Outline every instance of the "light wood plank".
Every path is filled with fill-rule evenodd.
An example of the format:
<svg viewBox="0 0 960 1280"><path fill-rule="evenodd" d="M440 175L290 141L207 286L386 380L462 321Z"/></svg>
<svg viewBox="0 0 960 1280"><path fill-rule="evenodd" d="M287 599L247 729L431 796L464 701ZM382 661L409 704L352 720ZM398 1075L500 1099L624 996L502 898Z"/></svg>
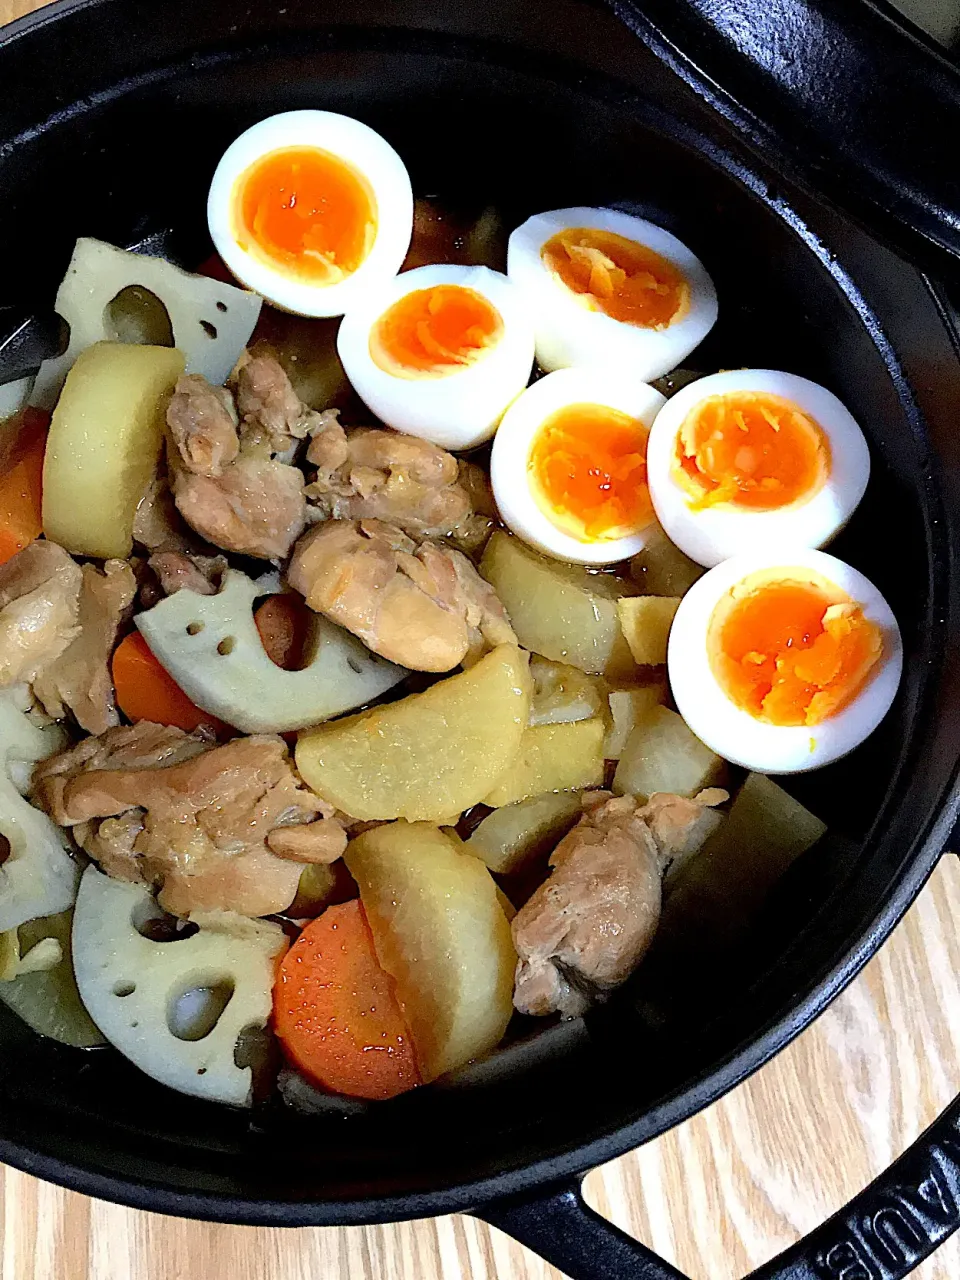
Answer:
<svg viewBox="0 0 960 1280"><path fill-rule="evenodd" d="M699 1280L740 1277L809 1230L893 1160L960 1090L960 866L952 859L944 861L892 939L853 985L810 1030L756 1076L713 1107L645 1148L590 1174L585 1189L596 1208ZM90 1200L7 1169L0 1178L0 1280L186 1280L315 1280L556 1280L559 1273L494 1229L460 1216L384 1227L298 1230L237 1228L168 1219ZM954 1238L915 1273L920 1280L954 1280L960 1273L960 1238ZM0 0L0 23L37 8L30 0Z"/></svg>

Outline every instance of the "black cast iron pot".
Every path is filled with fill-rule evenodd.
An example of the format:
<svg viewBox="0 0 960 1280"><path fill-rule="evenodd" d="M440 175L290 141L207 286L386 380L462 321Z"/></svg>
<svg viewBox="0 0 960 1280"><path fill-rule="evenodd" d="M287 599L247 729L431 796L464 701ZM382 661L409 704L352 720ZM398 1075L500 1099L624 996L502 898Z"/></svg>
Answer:
<svg viewBox="0 0 960 1280"><path fill-rule="evenodd" d="M748 134L752 159L702 98L708 77L672 75L599 2L487 0L474 6L426 0L285 0L284 7L227 0L85 0L55 5L0 35L0 303L28 311L51 299L78 233L127 244L171 226L185 258L204 256L204 192L219 154L239 130L272 111L316 105L357 115L385 134L409 164L416 191L460 203L498 203L510 223L550 206L623 202L675 230L705 261L718 284L722 319L695 360L705 370L734 365L779 366L826 383L849 404L870 435L875 467L866 501L835 549L874 579L891 602L904 632L907 670L896 706L876 736L845 761L790 785L830 826L830 835L790 870L753 928L734 943L650 961L619 997L584 1021L542 1031L443 1086L423 1089L354 1117L305 1119L271 1103L246 1114L176 1096L144 1078L110 1050L83 1054L37 1038L4 1010L0 1019L0 1159L48 1180L144 1209L227 1222L291 1226L360 1223L467 1210L503 1227L579 1280L619 1276L661 1280L679 1273L589 1211L578 1194L582 1172L645 1142L719 1097L797 1035L874 953L915 897L945 845L957 813L960 740L958 610L960 363L952 308L945 292L816 195L822 153L804 152L802 138L777 162L778 133ZM894 1167L839 1215L756 1275L870 1280L903 1275L960 1221L960 1106L955 1104ZM873 190L832 169L831 193L862 219ZM730 101L714 91L714 105L731 118ZM682 61L661 29L661 50Z"/></svg>

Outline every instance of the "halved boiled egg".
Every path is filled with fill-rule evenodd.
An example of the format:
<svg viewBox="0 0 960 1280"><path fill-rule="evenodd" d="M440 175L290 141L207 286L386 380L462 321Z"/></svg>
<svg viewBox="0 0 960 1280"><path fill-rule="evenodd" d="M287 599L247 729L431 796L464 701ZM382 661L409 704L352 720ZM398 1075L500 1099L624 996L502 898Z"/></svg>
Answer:
<svg viewBox="0 0 960 1280"><path fill-rule="evenodd" d="M732 370L704 377L688 385L671 398L654 424L648 447L649 486L655 510L670 539L688 556L706 567L760 545L823 546L847 523L865 493L870 471L869 449L860 427L839 399L826 389L802 377L774 370Z"/></svg>
<svg viewBox="0 0 960 1280"><path fill-rule="evenodd" d="M627 366L642 381L662 376L680 363L706 336L718 317L715 287L701 261L674 235L645 220L617 210L580 207L557 210L532 216L511 234L508 247L508 274L523 290L533 308L538 363L547 370L595 364Z"/></svg>
<svg viewBox="0 0 960 1280"><path fill-rule="evenodd" d="M677 708L693 732L719 755L748 769L768 773L791 773L821 767L847 754L871 734L891 707L902 672L902 641L894 615L876 587L854 568L821 551L782 549L730 558L706 573L684 596L674 619L668 643L668 673Z"/></svg>
<svg viewBox="0 0 960 1280"><path fill-rule="evenodd" d="M393 429L416 435L448 449L467 449L491 437L507 407L526 385L533 365L534 343L531 320L518 292L506 276L485 267L437 264L406 271L370 295L344 318L338 334L338 353L350 383L374 414Z"/></svg>
<svg viewBox="0 0 960 1280"><path fill-rule="evenodd" d="M646 450L650 427L665 401L663 396L640 379L610 368L563 369L547 375L525 390L505 414L494 441L491 460L491 482L501 518L518 536L547 555L573 562L598 565L620 561L642 550L646 532L654 522L647 482Z"/></svg>
<svg viewBox="0 0 960 1280"><path fill-rule="evenodd" d="M207 222L217 251L236 278L284 310L307 316L339 316L356 303L365 290L397 274L412 234L413 200L409 177L400 156L378 133L356 119L325 111L303 110L273 115L250 128L231 144L217 166L208 195Z"/></svg>

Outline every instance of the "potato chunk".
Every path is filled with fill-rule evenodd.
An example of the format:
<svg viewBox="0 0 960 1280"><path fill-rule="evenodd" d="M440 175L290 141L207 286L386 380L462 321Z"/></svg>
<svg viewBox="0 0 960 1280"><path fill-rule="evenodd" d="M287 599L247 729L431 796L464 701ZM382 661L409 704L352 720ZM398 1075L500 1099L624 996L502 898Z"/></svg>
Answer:
<svg viewBox="0 0 960 1280"><path fill-rule="evenodd" d="M482 800L502 775L513 767L530 710L531 684L526 655L514 646L504 644L485 656L468 671L443 679L424 692L300 733L295 758L303 778L323 798L354 817L365 820L402 818L440 822Z"/></svg>
<svg viewBox="0 0 960 1280"><path fill-rule="evenodd" d="M45 535L74 553L99 557L127 558L132 550L132 529L136 507L156 470L161 446L166 396L184 369L184 355L176 349L102 342L89 347L77 359L67 377L51 421L44 463L42 515Z"/></svg>
<svg viewBox="0 0 960 1280"><path fill-rule="evenodd" d="M724 762L694 735L680 715L666 707L654 706L637 723L626 743L614 778L613 789L617 794L631 794L642 800L657 792L669 792L690 798L703 788L719 783L724 770Z"/></svg>
<svg viewBox="0 0 960 1280"><path fill-rule="evenodd" d="M618 620L616 602L621 596L635 594L635 588L610 574L592 574L584 568L543 557L509 534L497 531L489 541L480 566L481 574L490 582L502 602L522 646L555 662L569 663L583 671L619 679L636 671Z"/></svg>
<svg viewBox="0 0 960 1280"><path fill-rule="evenodd" d="M549 852L583 815L579 792L549 792L497 809L482 820L466 842L467 850L481 858L494 873L507 875L521 869L525 864Z"/></svg>
<svg viewBox="0 0 960 1280"><path fill-rule="evenodd" d="M605 722L599 718L569 723L551 724L527 728L524 732L516 759L502 775L496 786L483 797L485 803L494 807L500 807L549 791L577 790L601 785L604 774L603 742L606 730Z"/></svg>
<svg viewBox="0 0 960 1280"><path fill-rule="evenodd" d="M529 722L531 726L572 722L593 718L604 711L601 682L568 664L553 662L535 655L530 664L530 671L533 682L533 693Z"/></svg>
<svg viewBox="0 0 960 1280"><path fill-rule="evenodd" d="M612 690L608 696L610 720L603 746L604 759L619 760L629 737L636 725L650 710L664 702L667 687L662 681L646 685L620 690Z"/></svg>
<svg viewBox="0 0 960 1280"><path fill-rule="evenodd" d="M667 643L674 616L680 604L680 597L658 596L627 597L617 601L618 615L622 630L634 660L640 665L660 665L665 663L667 658Z"/></svg>
<svg viewBox="0 0 960 1280"><path fill-rule="evenodd" d="M511 1016L513 980L516 958L509 926L490 873L480 860L467 853L458 838L427 823L410 824L402 821L366 832L349 844L344 860L358 884L381 964L393 977L425 1083L493 1049L502 1037Z"/></svg>

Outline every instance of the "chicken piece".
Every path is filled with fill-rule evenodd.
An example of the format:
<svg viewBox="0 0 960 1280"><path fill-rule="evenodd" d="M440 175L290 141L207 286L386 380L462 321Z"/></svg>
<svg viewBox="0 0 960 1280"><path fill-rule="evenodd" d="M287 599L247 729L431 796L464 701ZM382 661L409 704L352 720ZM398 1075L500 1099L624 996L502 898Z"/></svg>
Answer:
<svg viewBox="0 0 960 1280"><path fill-rule="evenodd" d="M225 470L238 456L240 444L237 428L238 420L232 396L226 388L214 386L200 375L188 374L178 380L167 411L167 423L173 441L184 464L191 473L202 476L218 478L223 476Z"/></svg>
<svg viewBox="0 0 960 1280"><path fill-rule="evenodd" d="M318 481L322 478L322 483L332 487L334 474L349 461L349 446L346 432L339 422L339 409L329 409L320 413L307 449L306 460L318 468ZM314 511L318 518L327 518L331 513L319 508Z"/></svg>
<svg viewBox="0 0 960 1280"><path fill-rule="evenodd" d="M388 430L357 427L347 432L340 426L336 409L320 415L324 421L313 435L306 459L318 467L315 480L307 486L308 520L342 519L379 519L391 523L413 537L442 537L450 540L457 548L471 554L482 548L494 526L496 512L485 471L475 464L460 460L432 443Z"/></svg>
<svg viewBox="0 0 960 1280"><path fill-rule="evenodd" d="M176 504L187 523L208 541L225 550L262 559L283 559L302 531L305 523L305 505L302 473L295 467L255 454L239 457L219 479L194 474L175 465L173 488Z"/></svg>
<svg viewBox="0 0 960 1280"><path fill-rule="evenodd" d="M107 731L92 749L84 744L40 766L34 775L36 796L65 825L77 827L87 853L104 858L103 869L124 879L138 879L158 886L160 906L178 916L219 908L254 917L284 910L296 896L303 860L315 861L321 844L331 850L338 836L346 842L330 807L303 786L293 769L283 739L269 735L235 739L219 747L191 735L141 723L137 739L126 728ZM299 824L317 829L301 845L306 858L294 861L296 850L288 843L281 858L268 847L269 837Z"/></svg>
<svg viewBox="0 0 960 1280"><path fill-rule="evenodd" d="M680 849L688 850L696 839L702 841L713 827L703 819L710 806L726 799L726 793L712 789L693 801L662 793L641 807L632 796L612 797L604 792L586 798L584 818L559 844L549 860L554 871L515 916L511 926L518 957L513 1004L521 1012L538 1016L556 1012L575 1017L630 977L651 944L660 919L662 866Z"/></svg>
<svg viewBox="0 0 960 1280"><path fill-rule="evenodd" d="M347 832L336 818L322 818L306 825L277 828L267 835L266 843L270 850L279 857L290 859L302 863L312 863L329 864L341 857L347 845Z"/></svg>
<svg viewBox="0 0 960 1280"><path fill-rule="evenodd" d="M229 391L213 387L197 374L180 378L167 415L170 438L168 464L175 503L183 519L206 540L223 549L264 559L279 559L285 557L305 525L304 480L299 469L273 457L276 442L259 429L238 431Z"/></svg>
<svg viewBox="0 0 960 1280"><path fill-rule="evenodd" d="M151 556L147 565L157 576L164 596L169 596L184 589L203 595L215 595L219 589L220 581L228 566L224 556L210 557L185 554L179 551L165 550Z"/></svg>
<svg viewBox="0 0 960 1280"><path fill-rule="evenodd" d="M136 807L119 816L77 825L72 832L80 845L98 864L102 871L113 878L132 883L142 883L144 879L142 861L135 848L136 842L143 830L144 811Z"/></svg>
<svg viewBox="0 0 960 1280"><path fill-rule="evenodd" d="M451 536L473 513L469 495L458 482L458 463L454 456L428 441L388 430L357 428L345 433L339 422L328 422L308 447L307 460L318 466L316 478L306 489L307 499L315 504L311 516L324 519L377 519L387 521L413 536Z"/></svg>
<svg viewBox="0 0 960 1280"><path fill-rule="evenodd" d="M257 343L254 348L242 354L231 377L235 392L237 409L242 423L242 434L254 435L267 441L273 452L282 453L288 449L292 440L302 440L320 429L323 415L307 407L295 392L287 374L273 350L265 343Z"/></svg>
<svg viewBox="0 0 960 1280"><path fill-rule="evenodd" d="M664 876L676 874L699 850L724 819L715 809L729 799L728 792L719 788L706 788L691 799L668 793L654 793L646 804L637 810L638 815L647 823L657 845L661 872Z"/></svg>
<svg viewBox="0 0 960 1280"><path fill-rule="evenodd" d="M76 825L64 804L64 792L68 784L80 773L119 770L143 771L164 768L191 760L212 746L212 740L202 730L189 734L178 728L142 721L134 725L115 727L100 735L84 738L74 746L39 763L33 773L33 796L60 826Z"/></svg>
<svg viewBox="0 0 960 1280"><path fill-rule="evenodd" d="M288 582L304 596L309 606L357 635L373 651L412 670L447 671L487 647L517 642L498 597L463 554L426 540L419 545L394 526L375 520L331 521L315 527L297 544L288 571Z"/></svg>
<svg viewBox="0 0 960 1280"><path fill-rule="evenodd" d="M64 549L50 541L36 540L0 566L0 687L33 680L37 674L60 656L78 635L81 585L83 577L80 567Z"/></svg>
<svg viewBox="0 0 960 1280"><path fill-rule="evenodd" d="M63 652L40 672L34 680L34 692L50 716L59 720L70 710L81 727L89 733L98 734L119 723L109 663L121 625L136 595L137 583L131 566L122 560L107 560L102 572L89 563L82 566L82 582L79 598L79 633Z"/></svg>

